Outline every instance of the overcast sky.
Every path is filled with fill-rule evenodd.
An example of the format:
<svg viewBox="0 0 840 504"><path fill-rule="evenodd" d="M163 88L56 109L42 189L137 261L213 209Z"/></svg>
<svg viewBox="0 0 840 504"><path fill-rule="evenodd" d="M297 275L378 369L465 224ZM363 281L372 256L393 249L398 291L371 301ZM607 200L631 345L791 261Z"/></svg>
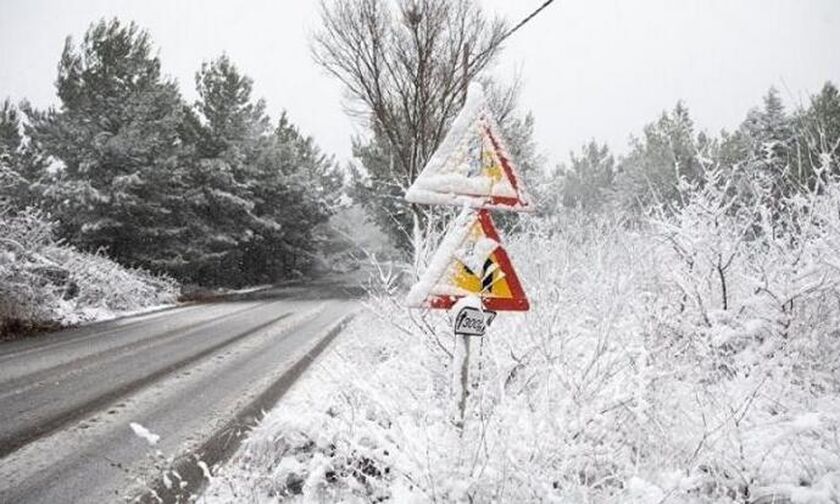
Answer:
<svg viewBox="0 0 840 504"><path fill-rule="evenodd" d="M712 132L736 126L772 84L778 88L789 105L803 102L828 79L840 84L840 0L558 0L508 42L494 74L519 72L523 81L522 106L534 113L537 123L536 140L552 165L592 137L606 142L615 150L624 151L629 136L683 98L699 128ZM255 95L265 98L274 119L284 108L305 133L312 134L323 149L343 161L350 158L350 136L360 128L343 114L341 86L312 63L308 47L309 34L319 25L316 0L251 0L243 3L229 0L0 0L0 97L26 98L41 108L56 103L53 83L64 38L69 34L79 39L91 22L105 16L133 20L150 31L160 53L165 73L178 80L187 99L195 100L194 74L202 62L225 52L255 81ZM544 0L482 0L488 10L518 21Z"/></svg>

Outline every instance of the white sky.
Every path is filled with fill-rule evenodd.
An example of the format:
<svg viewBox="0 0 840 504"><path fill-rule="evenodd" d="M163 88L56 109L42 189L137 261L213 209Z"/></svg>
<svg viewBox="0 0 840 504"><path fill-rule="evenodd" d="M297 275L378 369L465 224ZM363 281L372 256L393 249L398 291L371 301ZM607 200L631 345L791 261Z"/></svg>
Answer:
<svg viewBox="0 0 840 504"><path fill-rule="evenodd" d="M552 165L567 158L568 152L592 138L607 142L614 150L623 151L630 136L682 98L687 104L698 127L712 132L736 126L772 84L779 88L788 104L803 102L828 79L840 84L840 0L558 0L510 40L494 73L519 72L523 80L522 106L534 112L537 123L536 140ZM191 101L195 99L194 74L202 62L225 52L255 81L255 95L266 99L273 119L285 108L292 119L324 149L342 161L350 158L350 135L360 130L343 112L340 85L312 63L307 38L318 25L317 0L251 0L245 3L228 0L0 0L0 97L27 98L40 108L56 103L53 84L64 38L69 34L79 39L89 24L103 16L134 20L150 31L162 58L164 72L180 81L183 94ZM514 23L541 4L542 0L481 0L487 9L509 17Z"/></svg>

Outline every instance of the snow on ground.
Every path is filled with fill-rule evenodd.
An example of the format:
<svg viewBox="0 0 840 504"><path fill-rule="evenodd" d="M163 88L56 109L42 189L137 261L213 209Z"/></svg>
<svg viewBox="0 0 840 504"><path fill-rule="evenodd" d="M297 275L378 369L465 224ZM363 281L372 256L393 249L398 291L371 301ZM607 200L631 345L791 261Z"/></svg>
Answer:
<svg viewBox="0 0 840 504"><path fill-rule="evenodd" d="M228 294L246 294L268 289L274 287L274 284L263 284L261 285L233 290L227 291Z"/></svg>
<svg viewBox="0 0 840 504"><path fill-rule="evenodd" d="M804 405L772 389L738 427L728 424L729 408L698 410L692 402L715 400L634 390L633 384L609 375L617 370L593 369L590 381L574 372L563 385L558 376L537 384L547 363L537 356L516 355L514 341L490 342L503 329L520 329L528 317L502 314L479 351L487 364L509 351L511 358L540 360L540 365L510 366L504 374L494 365L472 369L484 382L473 390L471 420L462 436L450 423L449 372L433 354L444 352L435 342L405 334L370 311L358 318L316 365L290 391L277 407L268 413L228 466L215 475L201 502L275 502L279 497L294 502L365 502L386 497L395 502L537 502L662 502L667 495L667 502L743 502L738 493L745 482L754 483L753 496L775 492L802 503L836 503L840 490L840 456L836 438L840 424L840 396L824 397L809 404L812 411L795 412ZM651 396L642 405L633 401L639 395L658 396L659 405ZM606 380L602 391L586 391ZM679 415L682 423L662 419ZM767 413L774 405L786 412ZM580 364L590 364L591 352ZM450 346L442 334L441 345ZM642 446L648 454L634 452Z"/></svg>
<svg viewBox="0 0 840 504"><path fill-rule="evenodd" d="M155 316L160 312L178 306L178 303L166 303L146 307L135 310L131 310L119 312L102 311L97 314L96 317L88 320L102 321L115 320L115 325L119 325L123 323L135 322L150 317Z"/></svg>
<svg viewBox="0 0 840 504"><path fill-rule="evenodd" d="M555 502L714 503L780 502L834 504L840 502L840 273L836 258L840 252L840 185L806 202L789 201L788 223L770 219L754 208L728 212L726 196L709 184L689 198L680 213L653 215L643 225L629 226L618 220L573 214L525 221L524 232L504 239L533 304L531 313L499 315L485 338L474 340L470 395L463 431L452 422L451 322L446 314L405 309L391 277L374 284L368 307L250 436L233 460L217 474L202 502L371 502Z"/></svg>
<svg viewBox="0 0 840 504"><path fill-rule="evenodd" d="M73 325L151 311L174 304L178 294L178 284L170 278L153 275L143 270L123 267L101 254L85 253L54 239L54 224L35 211L12 212L0 207L0 284L0 337L45 327Z"/></svg>
<svg viewBox="0 0 840 504"><path fill-rule="evenodd" d="M149 315L178 306L175 302L155 305L132 310L116 311L101 307L91 308L86 308L75 311L69 311L62 319L64 324L73 326L121 319L126 319L126 322L132 322L136 321L138 317ZM118 320L117 324L121 323Z"/></svg>
<svg viewBox="0 0 840 504"><path fill-rule="evenodd" d="M134 434L144 440L150 445L153 446L157 444L160 439L160 436L150 431L142 425L132 421L129 425Z"/></svg>

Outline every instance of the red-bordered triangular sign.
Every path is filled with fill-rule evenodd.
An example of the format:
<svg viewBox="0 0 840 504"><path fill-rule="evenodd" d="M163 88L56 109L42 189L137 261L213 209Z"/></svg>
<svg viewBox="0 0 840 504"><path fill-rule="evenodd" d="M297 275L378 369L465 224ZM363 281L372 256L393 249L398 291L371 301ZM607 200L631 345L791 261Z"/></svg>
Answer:
<svg viewBox="0 0 840 504"><path fill-rule="evenodd" d="M442 204L517 211L530 211L534 209L517 169L504 143L500 130L487 105L483 91L479 85L471 85L465 105L456 118L446 136L405 195L409 202L424 204Z"/></svg>
<svg viewBox="0 0 840 504"><path fill-rule="evenodd" d="M408 306L444 309L449 309L461 298L468 296L480 297L485 309L499 311L528 311L529 302L487 210L473 211L466 210L453 223L418 283L414 285L406 299Z"/></svg>

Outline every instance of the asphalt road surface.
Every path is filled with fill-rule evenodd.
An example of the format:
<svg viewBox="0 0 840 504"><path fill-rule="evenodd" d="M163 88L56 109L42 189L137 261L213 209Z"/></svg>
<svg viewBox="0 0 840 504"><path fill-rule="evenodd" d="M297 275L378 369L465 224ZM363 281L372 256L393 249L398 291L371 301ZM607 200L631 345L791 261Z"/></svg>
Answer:
<svg viewBox="0 0 840 504"><path fill-rule="evenodd" d="M269 409L307 365L340 330L358 306L348 289L322 284L268 290L224 302L192 305L108 322L0 345L0 503L92 503L125 502L143 495L147 501L152 489L171 502L177 498L162 485L162 467L174 464L185 481L172 484L183 496L200 490L204 464L211 469L234 451L245 431L263 411ZM161 438L154 446L135 434L129 426L134 421Z"/></svg>

